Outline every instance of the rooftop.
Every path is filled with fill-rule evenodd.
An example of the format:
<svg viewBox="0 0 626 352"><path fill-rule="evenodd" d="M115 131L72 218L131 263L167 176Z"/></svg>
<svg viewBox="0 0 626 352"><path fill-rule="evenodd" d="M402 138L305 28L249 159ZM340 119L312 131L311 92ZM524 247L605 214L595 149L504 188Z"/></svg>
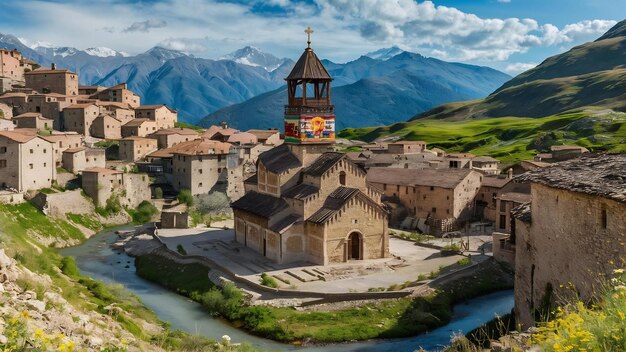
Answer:
<svg viewBox="0 0 626 352"><path fill-rule="evenodd" d="M83 169L83 173L89 173L108 174L121 174L124 172L116 170L98 167L91 167L93 168L88 168L84 170Z"/></svg>
<svg viewBox="0 0 626 352"><path fill-rule="evenodd" d="M184 135L198 135L198 132L192 129L188 128L184 128L180 127L181 128L173 128L161 129L151 134L154 135L171 135L175 134Z"/></svg>
<svg viewBox="0 0 626 352"><path fill-rule="evenodd" d="M485 176L483 177L482 186L484 187L488 187L501 188L508 184L508 183L512 181L513 180L507 177L489 176Z"/></svg>
<svg viewBox="0 0 626 352"><path fill-rule="evenodd" d="M332 80L330 75L317 56L311 48L306 48L305 50L286 79L287 80L292 80L303 79L310 80L315 79L328 80Z"/></svg>
<svg viewBox="0 0 626 352"><path fill-rule="evenodd" d="M431 186L445 188L454 188L466 178L473 171L468 169L415 169L393 168L372 168L368 170L367 177L368 182L399 185L420 186Z"/></svg>
<svg viewBox="0 0 626 352"><path fill-rule="evenodd" d="M303 183L297 185L290 188L282 193L283 197L296 199L301 200L308 198L310 196L315 194L319 192L319 188L315 186Z"/></svg>
<svg viewBox="0 0 626 352"><path fill-rule="evenodd" d="M250 191L238 200L231 204L232 208L249 212L264 218L268 218L288 208L288 204L283 199L274 197L266 194Z"/></svg>
<svg viewBox="0 0 626 352"><path fill-rule="evenodd" d="M186 142L182 142L176 145L172 149L172 154L197 155L227 154L230 152L231 144L207 139L206 138Z"/></svg>
<svg viewBox="0 0 626 352"><path fill-rule="evenodd" d="M257 138L261 140L265 140L274 135L279 133L279 131L277 130L265 130L251 129L245 132L253 134L258 137Z"/></svg>
<svg viewBox="0 0 626 352"><path fill-rule="evenodd" d="M26 134L13 131L0 131L0 137L4 137L16 142L20 143L24 143L29 141L37 137L37 135L30 134Z"/></svg>
<svg viewBox="0 0 626 352"><path fill-rule="evenodd" d="M591 195L595 195L626 203L626 153L619 154L600 154L584 155L579 158L558 163L517 176L516 181L537 183L552 187Z"/></svg>
<svg viewBox="0 0 626 352"><path fill-rule="evenodd" d="M303 166L300 161L290 150L288 145L283 144L283 145L274 148L264 152L259 155L259 161L266 167L268 171L275 173L281 173L293 168L299 167Z"/></svg>
<svg viewBox="0 0 626 352"><path fill-rule="evenodd" d="M134 127L138 127L147 122L153 122L152 120L145 118L135 118L123 125L123 126Z"/></svg>
<svg viewBox="0 0 626 352"><path fill-rule="evenodd" d="M532 220L531 213L531 203L525 203L516 207L511 210L511 215L515 218L525 223L530 224Z"/></svg>
<svg viewBox="0 0 626 352"><path fill-rule="evenodd" d="M135 110L153 110L158 109L164 107L171 111L171 112L175 112L177 111L171 108L166 105L160 104L157 105L143 105L135 108Z"/></svg>
<svg viewBox="0 0 626 352"><path fill-rule="evenodd" d="M531 201L531 198L530 194L526 193L512 192L508 192L502 194L497 197L500 199L506 201L511 201L517 203L526 203Z"/></svg>

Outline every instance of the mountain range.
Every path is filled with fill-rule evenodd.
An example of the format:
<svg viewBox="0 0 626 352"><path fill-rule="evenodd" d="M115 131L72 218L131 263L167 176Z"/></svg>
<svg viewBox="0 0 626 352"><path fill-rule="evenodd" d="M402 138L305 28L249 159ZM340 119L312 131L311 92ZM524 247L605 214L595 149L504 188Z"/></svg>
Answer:
<svg viewBox="0 0 626 352"><path fill-rule="evenodd" d="M45 43L22 40L12 35L0 35L0 47L19 50L26 57L46 66L54 62L58 67L69 69L79 74L80 84L110 86L124 82L141 97L143 104L164 103L178 110L181 121L205 125L227 121L242 129L253 128L282 127L281 111L285 100L284 79L295 63L292 59L276 57L250 45L215 60L200 58L178 51L157 47L133 56L108 48L98 47L81 50L70 47L55 47ZM403 51L396 47L377 50L345 64L322 60L333 77L333 99L337 109L339 127L355 127L396 122L442 103L484 97L511 77L490 68L446 62Z"/></svg>
<svg viewBox="0 0 626 352"><path fill-rule="evenodd" d="M536 67L521 74L507 82L483 99L445 104L413 117L407 122L397 123L386 126L358 129L347 129L341 132L341 136L369 141L379 139L423 139L449 150L486 154L512 160L530 156L536 151L544 151L554 144L577 144L593 150L626 151L626 20L617 24L597 40L577 46L564 53L548 58Z"/></svg>

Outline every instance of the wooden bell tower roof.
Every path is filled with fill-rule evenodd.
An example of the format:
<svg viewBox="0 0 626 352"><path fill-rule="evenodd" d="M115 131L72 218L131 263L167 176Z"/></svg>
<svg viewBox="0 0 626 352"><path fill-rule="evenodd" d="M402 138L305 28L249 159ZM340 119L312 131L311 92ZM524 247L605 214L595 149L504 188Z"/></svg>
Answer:
<svg viewBox="0 0 626 352"><path fill-rule="evenodd" d="M311 47L307 47L286 79L287 80L332 80L332 78Z"/></svg>

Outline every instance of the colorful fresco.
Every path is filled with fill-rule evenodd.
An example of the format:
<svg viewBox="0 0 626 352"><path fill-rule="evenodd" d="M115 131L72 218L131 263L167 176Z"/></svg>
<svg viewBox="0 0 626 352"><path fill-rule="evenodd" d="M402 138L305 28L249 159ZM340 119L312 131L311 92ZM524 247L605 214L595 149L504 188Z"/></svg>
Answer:
<svg viewBox="0 0 626 352"><path fill-rule="evenodd" d="M285 132L285 141L295 143L311 143L322 142L324 143L333 142L335 138L335 115L329 115L324 116L314 115L303 115L301 116L285 116L284 124Z"/></svg>

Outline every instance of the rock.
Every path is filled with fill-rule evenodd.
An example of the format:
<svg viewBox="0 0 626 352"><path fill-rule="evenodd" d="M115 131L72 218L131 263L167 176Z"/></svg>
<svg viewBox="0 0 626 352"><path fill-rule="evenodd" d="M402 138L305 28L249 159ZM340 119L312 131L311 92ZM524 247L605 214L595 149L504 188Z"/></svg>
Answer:
<svg viewBox="0 0 626 352"><path fill-rule="evenodd" d="M7 344L8 340L4 335L0 335L0 345L4 345Z"/></svg>
<svg viewBox="0 0 626 352"><path fill-rule="evenodd" d="M6 269L10 268L13 264L12 259L6 255L4 249L0 249L0 269Z"/></svg>
<svg viewBox="0 0 626 352"><path fill-rule="evenodd" d="M36 292L29 290L27 291L26 291L21 295L23 300L32 300L37 298Z"/></svg>
<svg viewBox="0 0 626 352"><path fill-rule="evenodd" d="M46 303L42 301L34 299L32 299L27 301L26 302L27 306L28 306L38 311L39 312L44 312L46 308Z"/></svg>
<svg viewBox="0 0 626 352"><path fill-rule="evenodd" d="M68 302L62 297L62 296L56 293L52 292L45 292L44 295L44 300L46 300L54 304L63 305Z"/></svg>
<svg viewBox="0 0 626 352"><path fill-rule="evenodd" d="M0 292L4 292L4 287L2 283L0 283Z"/></svg>
<svg viewBox="0 0 626 352"><path fill-rule="evenodd" d="M101 346L103 344L103 340L99 337L95 336L91 336L87 338L86 343L89 347L94 348Z"/></svg>

